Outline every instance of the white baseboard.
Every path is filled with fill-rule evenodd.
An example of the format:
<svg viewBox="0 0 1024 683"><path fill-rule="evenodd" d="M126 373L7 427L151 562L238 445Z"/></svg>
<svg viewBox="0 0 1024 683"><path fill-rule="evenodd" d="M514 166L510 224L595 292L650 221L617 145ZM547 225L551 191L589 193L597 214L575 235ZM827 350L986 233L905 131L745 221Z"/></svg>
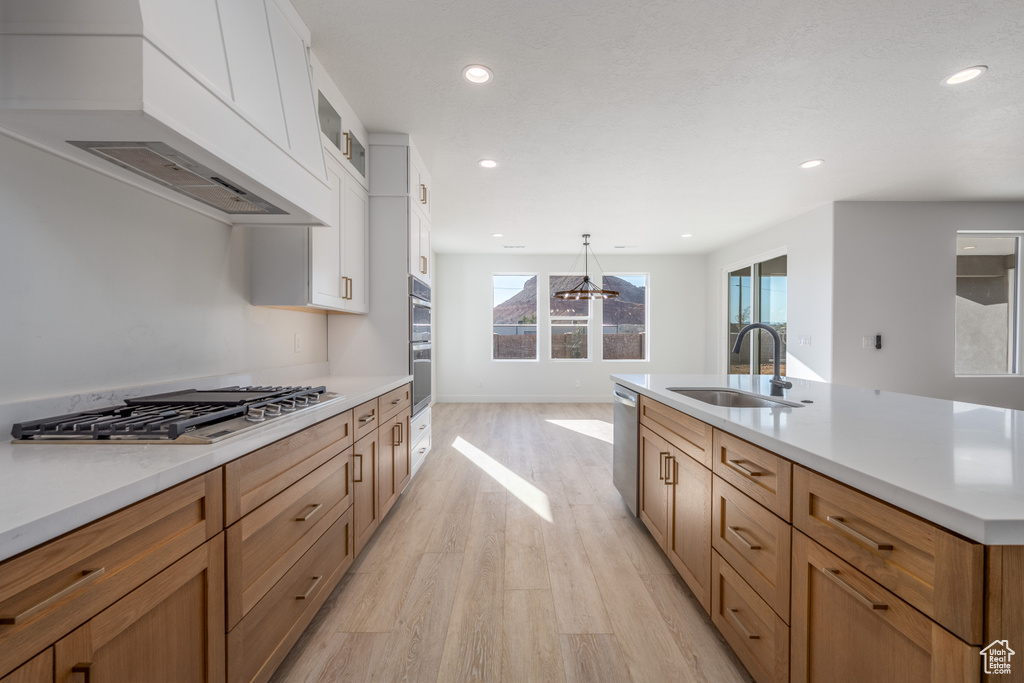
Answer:
<svg viewBox="0 0 1024 683"><path fill-rule="evenodd" d="M611 403L611 395L511 395L503 394L501 395L453 395L439 396L435 399L437 403Z"/></svg>

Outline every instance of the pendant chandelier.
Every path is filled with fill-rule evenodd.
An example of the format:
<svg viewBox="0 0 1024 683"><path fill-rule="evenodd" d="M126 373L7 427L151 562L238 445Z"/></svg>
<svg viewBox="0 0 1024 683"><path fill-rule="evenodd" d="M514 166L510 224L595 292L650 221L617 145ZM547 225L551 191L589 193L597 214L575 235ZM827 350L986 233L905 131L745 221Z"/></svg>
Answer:
<svg viewBox="0 0 1024 683"><path fill-rule="evenodd" d="M618 291L602 289L589 280L589 271L588 252L593 255L589 242L590 234L583 234L583 247L582 251L585 261L585 274L581 282L575 288L556 292L553 297L565 300L587 300L615 298L619 295ZM579 256L578 254L569 272L574 271L578 262Z"/></svg>

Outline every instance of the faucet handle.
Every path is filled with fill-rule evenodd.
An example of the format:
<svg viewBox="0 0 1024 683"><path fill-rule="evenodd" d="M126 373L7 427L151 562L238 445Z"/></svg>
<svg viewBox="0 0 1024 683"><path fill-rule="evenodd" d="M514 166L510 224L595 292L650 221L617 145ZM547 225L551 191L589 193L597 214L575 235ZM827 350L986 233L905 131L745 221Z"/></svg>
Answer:
<svg viewBox="0 0 1024 683"><path fill-rule="evenodd" d="M782 378L776 379L773 378L770 382L773 386L775 386L786 389L790 389L793 385L791 381L780 379Z"/></svg>

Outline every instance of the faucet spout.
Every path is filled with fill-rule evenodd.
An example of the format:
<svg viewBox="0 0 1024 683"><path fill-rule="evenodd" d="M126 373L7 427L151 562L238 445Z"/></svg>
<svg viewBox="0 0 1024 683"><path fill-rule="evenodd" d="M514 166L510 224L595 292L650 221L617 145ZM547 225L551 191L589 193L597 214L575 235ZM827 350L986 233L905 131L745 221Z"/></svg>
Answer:
<svg viewBox="0 0 1024 683"><path fill-rule="evenodd" d="M763 329L768 331L771 335L773 339L774 363L774 372L773 377L770 382L771 386L771 395L776 396L782 396L782 389L787 389L792 388L792 383L782 379L780 374L781 356L781 339L777 331L769 325L762 323L753 323L746 326L740 330L732 350L734 354L740 352L742 342L747 333L754 329Z"/></svg>

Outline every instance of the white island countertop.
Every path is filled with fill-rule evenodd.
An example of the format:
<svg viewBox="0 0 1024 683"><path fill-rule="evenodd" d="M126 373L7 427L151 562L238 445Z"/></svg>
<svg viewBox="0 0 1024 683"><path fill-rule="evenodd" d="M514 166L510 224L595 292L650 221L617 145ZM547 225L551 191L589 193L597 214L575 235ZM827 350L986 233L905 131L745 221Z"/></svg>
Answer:
<svg viewBox="0 0 1024 683"><path fill-rule="evenodd" d="M756 408L729 408L716 406L669 391L670 387L726 387L769 396L768 378L739 375L611 375L612 381L887 502L980 543L991 545L1024 545L1024 412L1020 411L791 378L794 387L784 391L784 399L792 402L813 401L800 407Z"/></svg>
<svg viewBox="0 0 1024 683"><path fill-rule="evenodd" d="M411 381L411 376L353 377L326 376L303 379L303 385L314 386L326 385L327 390L345 395L345 400L306 409L284 418L279 418L261 428L212 444L139 444L103 441L87 444L34 443L22 444L0 442L0 561L201 474Z"/></svg>

